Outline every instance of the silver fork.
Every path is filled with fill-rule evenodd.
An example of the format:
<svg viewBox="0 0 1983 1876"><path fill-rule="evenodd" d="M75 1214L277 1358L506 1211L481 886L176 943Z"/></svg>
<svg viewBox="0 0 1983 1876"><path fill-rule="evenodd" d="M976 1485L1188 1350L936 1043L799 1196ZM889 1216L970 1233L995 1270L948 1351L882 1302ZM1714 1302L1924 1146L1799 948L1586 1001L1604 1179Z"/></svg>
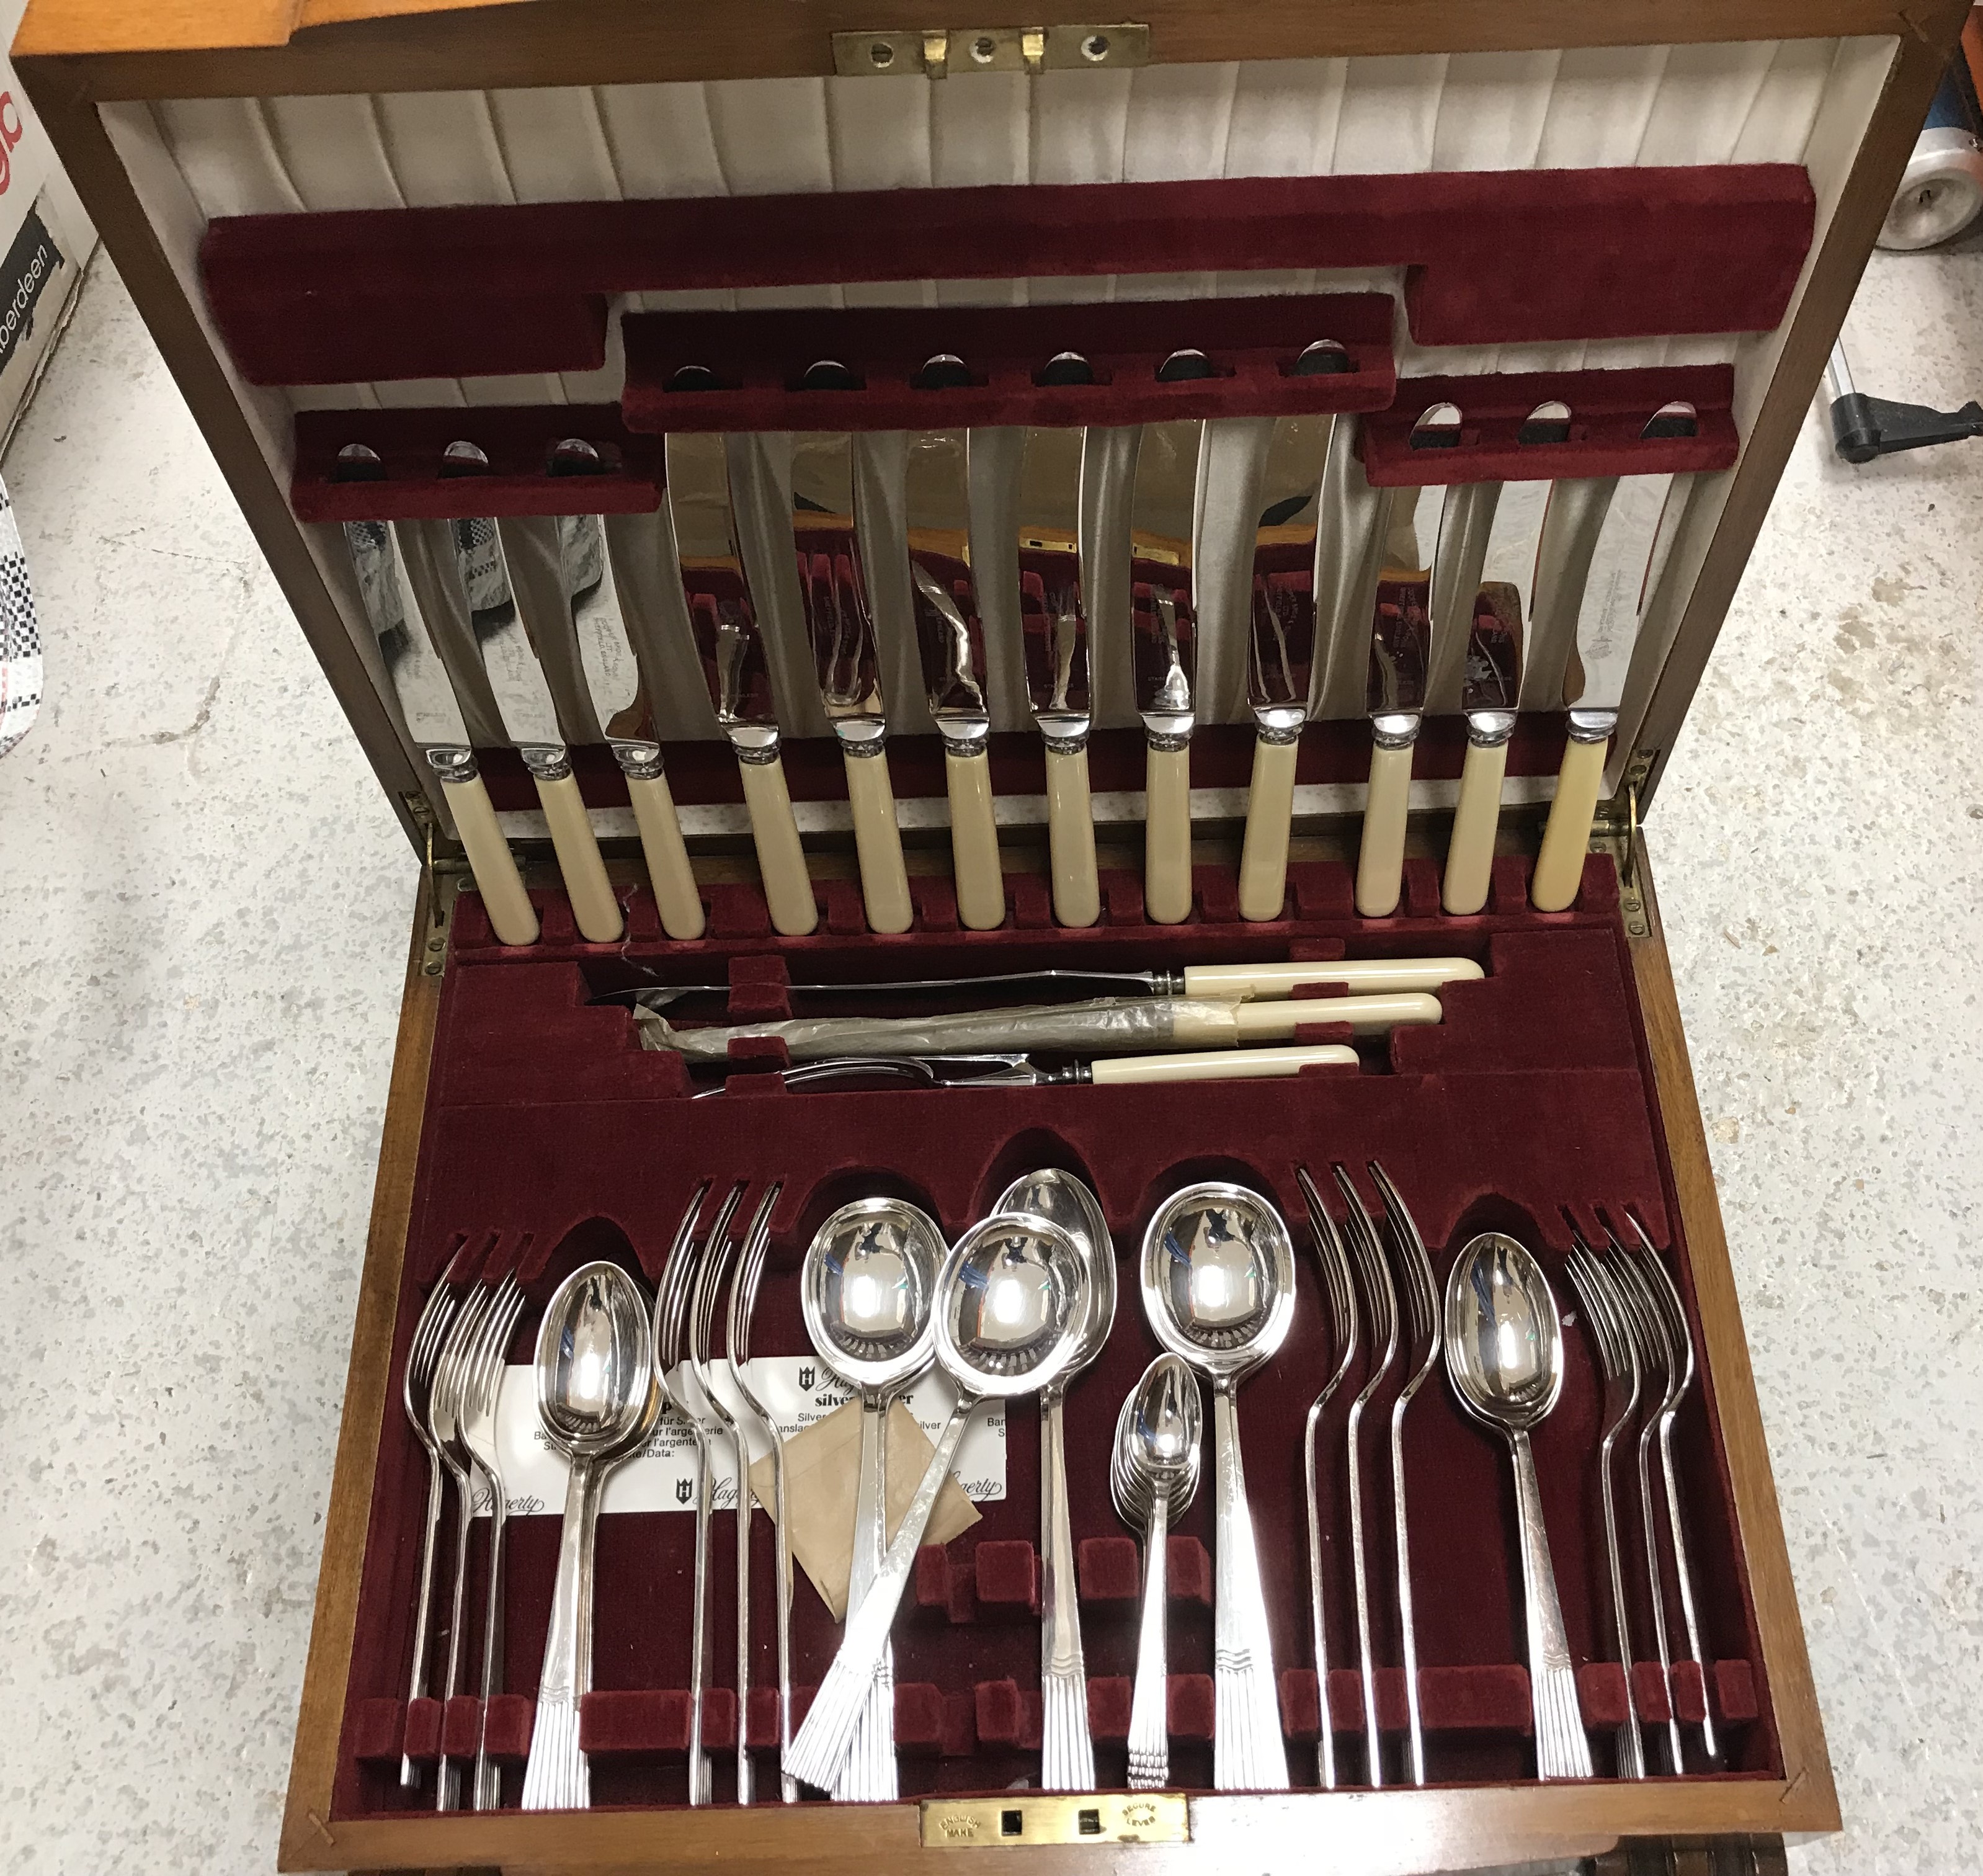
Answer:
<svg viewBox="0 0 1983 1876"><path fill-rule="evenodd" d="M799 1781L782 1771L782 1753L790 1744L791 1561L783 1435L748 1379L749 1332L768 1249L771 1217L783 1186L775 1182L768 1187L747 1231L731 1294L726 1339L726 1364L737 1394L756 1420L768 1445L772 1471L776 1563L777 1647L781 1797L785 1803L798 1802L800 1796ZM739 1637L740 1661L748 1644L748 1629L740 1606ZM747 1545L748 1489L739 1510L747 1524L740 1540Z"/></svg>
<svg viewBox="0 0 1983 1876"><path fill-rule="evenodd" d="M490 1490L490 1513L480 1679L480 1698L472 1804L477 1811L499 1809L501 1801L500 1773L487 1754L487 1726L489 1704L503 1684L502 1563L507 1523L507 1497L497 1442L497 1411L509 1346L525 1300L513 1272L497 1288L486 1312L463 1379L459 1422L460 1435Z"/></svg>
<svg viewBox="0 0 1983 1876"><path fill-rule="evenodd" d="M1365 1383L1349 1410L1346 1436L1351 1517L1352 1557L1366 1732L1367 1782L1374 1788L1385 1784L1376 1704L1374 1647L1364 1526L1359 1426L1364 1409L1384 1383L1396 1359L1399 1343L1396 1299L1375 1229L1346 1167L1338 1163L1333 1170L1348 1206L1346 1237L1365 1292L1369 1345L1374 1354Z"/></svg>
<svg viewBox="0 0 1983 1876"><path fill-rule="evenodd" d="M461 1253L459 1249L426 1299L416 1327L403 1379L402 1397L406 1417L428 1461L428 1489L407 1697L409 1704L425 1696L434 1564L443 1495L442 1463L429 1423L433 1382L459 1300L450 1283L453 1267ZM403 1790L418 1789L421 1772L410 1757L403 1754L400 1781Z"/></svg>
<svg viewBox="0 0 1983 1876"><path fill-rule="evenodd" d="M1601 1503L1616 1646L1624 1675L1627 1717L1616 1734L1618 1773L1622 1777L1644 1780L1647 1770L1633 1681L1634 1657L1625 1595L1612 1465L1616 1441L1635 1414L1641 1389L1638 1355L1613 1278L1573 1226L1573 1245L1566 1266L1599 1354L1604 1381L1603 1422L1598 1452Z"/></svg>
<svg viewBox="0 0 1983 1876"><path fill-rule="evenodd" d="M457 1312L436 1372L430 1400L430 1428L443 1465L453 1481L457 1506L452 1592L444 1681L440 1693L443 1725L443 1748L437 1770L436 1809L440 1812L459 1807L460 1770L445 1751L446 1707L460 1690L466 1570L474 1501L473 1460L461 1440L460 1423L463 1380L467 1359L490 1303L492 1291L485 1280L470 1292Z"/></svg>
<svg viewBox="0 0 1983 1876"><path fill-rule="evenodd" d="M1342 1238L1306 1166L1296 1167L1296 1176L1309 1212L1333 1343L1338 1351L1336 1364L1308 1410L1304 1431L1304 1472L1309 1547L1310 1620L1318 1692L1320 1730L1317 1754L1319 1781L1324 1789L1336 1789L1337 1777L1330 1699L1322 1558L1322 1521L1317 1485L1316 1442L1323 1417L1355 1356L1358 1340L1358 1316L1350 1266Z"/></svg>
<svg viewBox="0 0 1983 1876"><path fill-rule="evenodd" d="M1405 1412L1437 1362L1440 1348L1437 1293L1430 1259L1415 1222L1387 1175L1375 1160L1367 1162L1369 1173L1382 1195L1397 1259L1406 1377L1392 1410L1389 1436L1397 1590L1407 1707L1411 1774L1415 1784L1426 1784L1423 1729L1419 1688L1403 1433Z"/></svg>
<svg viewBox="0 0 1983 1876"><path fill-rule="evenodd" d="M1624 1212L1637 1248L1622 1244L1614 1230L1612 1240L1640 1270L1647 1293L1658 1312L1674 1359L1674 1375L1658 1415L1659 1441L1670 1537L1690 1655L1701 1675L1703 1688L1702 1748L1710 1764L1718 1766L1723 1759L1707 1695L1706 1654L1703 1648L1672 1441L1674 1426L1681 1401L1695 1380L1697 1364L1683 1306L1674 1281L1637 1219Z"/></svg>

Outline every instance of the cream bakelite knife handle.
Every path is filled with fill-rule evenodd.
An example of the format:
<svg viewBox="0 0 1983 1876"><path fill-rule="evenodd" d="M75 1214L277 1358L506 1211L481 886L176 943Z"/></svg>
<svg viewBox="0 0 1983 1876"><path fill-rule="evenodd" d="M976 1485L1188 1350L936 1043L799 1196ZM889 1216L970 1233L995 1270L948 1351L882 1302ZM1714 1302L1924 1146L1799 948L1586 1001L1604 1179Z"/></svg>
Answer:
<svg viewBox="0 0 1983 1876"><path fill-rule="evenodd" d="M1609 737L1596 742L1571 741L1567 744L1532 882L1531 901L1540 911L1559 911L1570 907L1579 890L1600 792L1609 744Z"/></svg>
<svg viewBox="0 0 1983 1876"><path fill-rule="evenodd" d="M678 814L664 774L648 777L627 777L627 787L663 928L670 938L687 941L701 938L707 926L704 911L681 831Z"/></svg>
<svg viewBox="0 0 1983 1876"><path fill-rule="evenodd" d="M578 929L584 938L592 942L615 942L624 935L624 921L612 889L576 777L568 773L554 779L535 777L537 791Z"/></svg>
<svg viewBox="0 0 1983 1876"><path fill-rule="evenodd" d="M1099 881L1086 747L1068 750L1048 747L1045 754L1049 851L1055 918L1062 927L1083 928L1095 925L1099 915Z"/></svg>
<svg viewBox="0 0 1983 1876"><path fill-rule="evenodd" d="M1443 907L1449 915L1466 916L1479 913L1486 903L1498 827L1507 751L1505 741L1490 746L1470 741L1466 754L1443 881Z"/></svg>
<svg viewBox="0 0 1983 1876"><path fill-rule="evenodd" d="M913 915L887 758L880 745L858 753L844 744L842 749L866 917L871 930L880 934L899 934L909 929Z"/></svg>
<svg viewBox="0 0 1983 1876"><path fill-rule="evenodd" d="M1229 1049L1161 1055L1146 1055L1097 1059L1091 1064L1091 1078L1096 1085L1286 1077L1296 1075L1305 1066L1356 1064L1359 1061L1355 1048L1342 1044L1249 1049Z"/></svg>
<svg viewBox="0 0 1983 1876"><path fill-rule="evenodd" d="M1186 966L1184 973L1184 994L1188 998L1269 999L1289 998L1295 989L1307 985L1342 985L1359 993L1435 989L1446 982L1482 978L1483 968L1472 958L1450 958L1345 959L1316 962Z"/></svg>
<svg viewBox="0 0 1983 1876"><path fill-rule="evenodd" d="M783 936L809 935L818 925L818 908L781 761L775 753L767 761L739 761L739 770L769 913L774 929Z"/></svg>
<svg viewBox="0 0 1983 1876"><path fill-rule="evenodd" d="M968 930L993 930L1005 923L1006 905L988 755L981 749L965 755L945 749L946 782L949 802L955 886L960 921Z"/></svg>
<svg viewBox="0 0 1983 1876"><path fill-rule="evenodd" d="M1146 916L1152 923L1182 923L1190 915L1192 898L1189 747L1162 748L1146 745L1145 907Z"/></svg>
<svg viewBox="0 0 1983 1876"><path fill-rule="evenodd" d="M495 935L503 945L522 947L537 941L540 926L480 774L471 771L464 780L443 777L444 794Z"/></svg>
<svg viewBox="0 0 1983 1876"><path fill-rule="evenodd" d="M1373 745L1365 815L1363 824L1355 896L1356 911L1364 918L1387 917L1396 911L1401 894L1402 870L1413 754L1413 746L1389 747Z"/></svg>
<svg viewBox="0 0 1983 1876"><path fill-rule="evenodd" d="M1252 922L1280 918L1284 908L1287 864L1299 744L1294 741L1277 741L1256 736L1239 875L1238 908L1242 918Z"/></svg>

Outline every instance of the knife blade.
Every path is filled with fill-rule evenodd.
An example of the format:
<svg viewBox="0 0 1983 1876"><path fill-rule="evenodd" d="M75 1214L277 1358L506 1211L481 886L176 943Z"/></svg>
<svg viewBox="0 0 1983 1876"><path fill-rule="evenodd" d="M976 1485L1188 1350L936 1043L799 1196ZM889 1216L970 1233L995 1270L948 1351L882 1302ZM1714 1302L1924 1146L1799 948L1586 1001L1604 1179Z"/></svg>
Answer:
<svg viewBox="0 0 1983 1876"><path fill-rule="evenodd" d="M667 493L677 563L696 649L718 724L735 754L772 927L782 935L807 935L816 929L818 912L782 767L781 728L774 712L767 660L739 540L722 435L670 432L664 440Z"/></svg>
<svg viewBox="0 0 1983 1876"><path fill-rule="evenodd" d="M1595 531L1577 612L1576 656L1564 681L1569 737L1532 882L1531 900L1539 911L1563 911L1572 903L1579 887L1605 765L1634 653L1648 609L1657 595L1674 536L1693 481L1691 475L1669 473L1617 477ZM1693 406L1675 400L1653 414L1641 434L1647 438L1695 434L1698 416Z"/></svg>
<svg viewBox="0 0 1983 1876"><path fill-rule="evenodd" d="M497 938L507 946L535 943L540 927L480 775L461 707L406 572L396 527L385 520L347 523L343 531L364 610L372 627L409 734L439 781Z"/></svg>
<svg viewBox="0 0 1983 1876"><path fill-rule="evenodd" d="M693 941L703 936L707 923L664 767L636 649L616 583L604 519L595 514L557 518L560 572L583 681L601 732L626 781L663 928L671 938ZM574 439L559 446L553 464L563 455L598 465L567 473L600 473L604 466L590 445Z"/></svg>
<svg viewBox="0 0 1983 1876"><path fill-rule="evenodd" d="M1442 905L1450 915L1470 916L1483 908L1489 889L1509 741L1516 726L1521 694L1524 647L1533 615L1540 542L1553 485L1547 480L1480 484L1464 491L1473 498L1463 550L1456 556L1452 578L1463 612L1464 663L1460 675L1460 707L1467 721L1468 743L1443 881ZM1550 401L1532 410L1518 434L1524 444L1562 441L1569 433L1572 412L1560 402Z"/></svg>
<svg viewBox="0 0 1983 1876"><path fill-rule="evenodd" d="M1399 898L1413 758L1426 697L1440 527L1447 490L1437 486L1391 489L1386 507L1382 557L1369 623L1367 702L1373 737L1373 752L1356 887L1356 908L1365 918L1386 917L1395 911ZM1461 418L1456 406L1442 403L1421 413L1410 436L1413 448L1439 448L1458 443Z"/></svg>
<svg viewBox="0 0 1983 1876"><path fill-rule="evenodd" d="M1132 666L1137 708L1145 730L1146 774L1145 910L1152 922L1174 925L1189 916L1192 898L1189 751L1194 727L1195 620L1192 567L1199 461L1205 427L1202 420L1147 423L1139 440L1132 503Z"/></svg>
<svg viewBox="0 0 1983 1876"><path fill-rule="evenodd" d="M853 439L844 433L808 433L794 436L792 465L793 535L808 634L821 701L843 755L868 923L876 932L898 933L908 930L913 917L885 752L887 722L879 674L879 656L864 579L856 520Z"/></svg>
<svg viewBox="0 0 1983 1876"><path fill-rule="evenodd" d="M1087 433L1082 430L1033 427L1025 433L1018 490L1018 563L1023 660L1028 702L1044 744L1054 911L1058 923L1071 928L1092 926L1099 916L1099 898L1087 753L1092 720L1092 682L1080 557L1080 513Z"/></svg>
<svg viewBox="0 0 1983 1876"><path fill-rule="evenodd" d="M958 916L965 928L984 931L1003 925L1006 908L990 774L990 715L985 688L985 650L970 559L969 445L965 431L912 434L908 440L905 468L905 520L918 653L927 701L943 744Z"/></svg>
<svg viewBox="0 0 1983 1876"><path fill-rule="evenodd" d="M575 777L555 704L514 594L499 523L480 517L446 523L459 590L506 735L532 774L579 931L590 942L617 942L624 927Z"/></svg>

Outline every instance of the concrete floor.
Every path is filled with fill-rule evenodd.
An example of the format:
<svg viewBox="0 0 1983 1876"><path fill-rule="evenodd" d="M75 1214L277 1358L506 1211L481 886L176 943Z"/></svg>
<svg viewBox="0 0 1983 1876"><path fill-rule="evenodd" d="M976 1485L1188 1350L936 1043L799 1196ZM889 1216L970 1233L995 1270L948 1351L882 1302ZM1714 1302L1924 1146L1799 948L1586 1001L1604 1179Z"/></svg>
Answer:
<svg viewBox="0 0 1983 1876"><path fill-rule="evenodd" d="M100 260L55 367L6 462L47 634L49 701L37 729L0 768L0 1161L8 1199L0 1222L0 1467L13 1502L0 1527L0 1871L250 1872L273 1866L416 870L336 706L115 276ZM1845 470L1808 425L1653 817L1651 836L1848 1831L1796 1856L1799 1876L1956 1876L1983 1864L1977 1803L1983 1677L1983 1509L1976 1486L1978 1291L1961 1240L1983 1194L1973 1112L1983 1088L1975 1034L1983 962L1975 881L1983 865L1978 595L1983 591L1983 446ZM1875 262L1851 329L1862 389L1955 403L1983 387L1983 249Z"/></svg>

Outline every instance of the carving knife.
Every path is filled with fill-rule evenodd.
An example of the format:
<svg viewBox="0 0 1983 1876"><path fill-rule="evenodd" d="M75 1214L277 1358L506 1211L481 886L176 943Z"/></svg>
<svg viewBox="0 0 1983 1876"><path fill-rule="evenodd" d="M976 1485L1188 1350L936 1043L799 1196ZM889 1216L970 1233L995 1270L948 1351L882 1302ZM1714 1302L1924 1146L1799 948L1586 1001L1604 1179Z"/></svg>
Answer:
<svg viewBox="0 0 1983 1876"><path fill-rule="evenodd" d="M1443 881L1443 906L1450 915L1473 915L1486 904L1509 741L1517 724L1526 640L1533 620L1540 543L1553 485L1546 480L1481 484L1449 490L1447 533L1460 536L1448 589L1464 617L1455 622L1463 649L1458 702L1467 723L1468 743ZM1533 410L1518 435L1524 444L1560 441L1568 436L1571 417L1568 406L1550 401ZM1444 687L1436 674L1430 687L1436 708L1446 704ZM1458 525L1452 517L1456 496L1466 498Z"/></svg>
<svg viewBox="0 0 1983 1876"><path fill-rule="evenodd" d="M671 432L664 443L669 512L692 631L717 721L736 756L771 923L781 935L806 935L816 928L818 912L782 767L780 727L773 708L767 660L737 537L723 436Z"/></svg>
<svg viewBox="0 0 1983 1876"><path fill-rule="evenodd" d="M943 743L958 916L967 929L989 930L1004 924L1006 908L990 774L985 646L970 562L968 446L965 432L950 431L914 435L908 440L905 475L905 520L918 651L927 701Z"/></svg>
<svg viewBox="0 0 1983 1876"><path fill-rule="evenodd" d="M843 755L868 923L878 933L900 933L909 928L912 911L885 751L887 724L879 675L878 651L867 597L857 532L853 437L845 433L808 433L794 436L792 470L794 539L810 641L823 705Z"/></svg>
<svg viewBox="0 0 1983 1876"><path fill-rule="evenodd" d="M1079 520L1085 433L1079 430L1034 427L1025 433L1018 494L1018 560L1023 656L1028 701L1044 743L1053 905L1057 922L1068 928L1091 927L1099 915L1099 887L1086 749L1092 724L1092 683L1080 562Z"/></svg>
<svg viewBox="0 0 1983 1876"><path fill-rule="evenodd" d="M363 601L411 737L440 784L496 936L505 945L526 945L537 941L540 927L481 779L456 694L405 572L396 527L386 521L346 523L344 531Z"/></svg>
<svg viewBox="0 0 1983 1876"><path fill-rule="evenodd" d="M1444 488L1406 487L1388 490L1379 569L1369 621L1367 701L1373 745L1356 886L1356 909L1365 918L1389 916L1399 902L1413 753L1425 701L1440 520L1446 504ZM1414 448L1446 446L1459 440L1460 412L1449 403L1426 410L1414 426L1411 440Z"/></svg>
<svg viewBox="0 0 1983 1876"><path fill-rule="evenodd" d="M1192 897L1189 751L1194 727L1195 621L1192 567L1198 466L1204 430L1202 420L1146 424L1141 433L1136 459L1132 508L1132 660L1136 703L1145 729L1146 772L1145 910L1152 922L1175 925L1189 917Z"/></svg>
<svg viewBox="0 0 1983 1876"><path fill-rule="evenodd" d="M1550 912L1567 908L1578 891L1608 751L1639 630L1655 595L1692 477L1667 473L1597 480L1590 487L1593 499L1577 512L1577 539L1562 545L1563 563L1578 591L1575 657L1565 679L1563 701L1569 708L1569 737L1533 879L1531 899L1537 909ZM1697 416L1691 405L1674 401L1654 414L1642 433L1647 438L1695 434Z"/></svg>
<svg viewBox="0 0 1983 1876"><path fill-rule="evenodd" d="M446 523L460 593L504 731L533 778L580 933L590 942L614 942L624 935L624 923L577 783L550 691L513 594L499 523L480 518Z"/></svg>
<svg viewBox="0 0 1983 1876"><path fill-rule="evenodd" d="M643 690L641 674L613 574L603 520L598 516L560 517L558 524L560 569L581 670L601 732L625 779L663 928L671 938L691 941L704 936L706 920Z"/></svg>

